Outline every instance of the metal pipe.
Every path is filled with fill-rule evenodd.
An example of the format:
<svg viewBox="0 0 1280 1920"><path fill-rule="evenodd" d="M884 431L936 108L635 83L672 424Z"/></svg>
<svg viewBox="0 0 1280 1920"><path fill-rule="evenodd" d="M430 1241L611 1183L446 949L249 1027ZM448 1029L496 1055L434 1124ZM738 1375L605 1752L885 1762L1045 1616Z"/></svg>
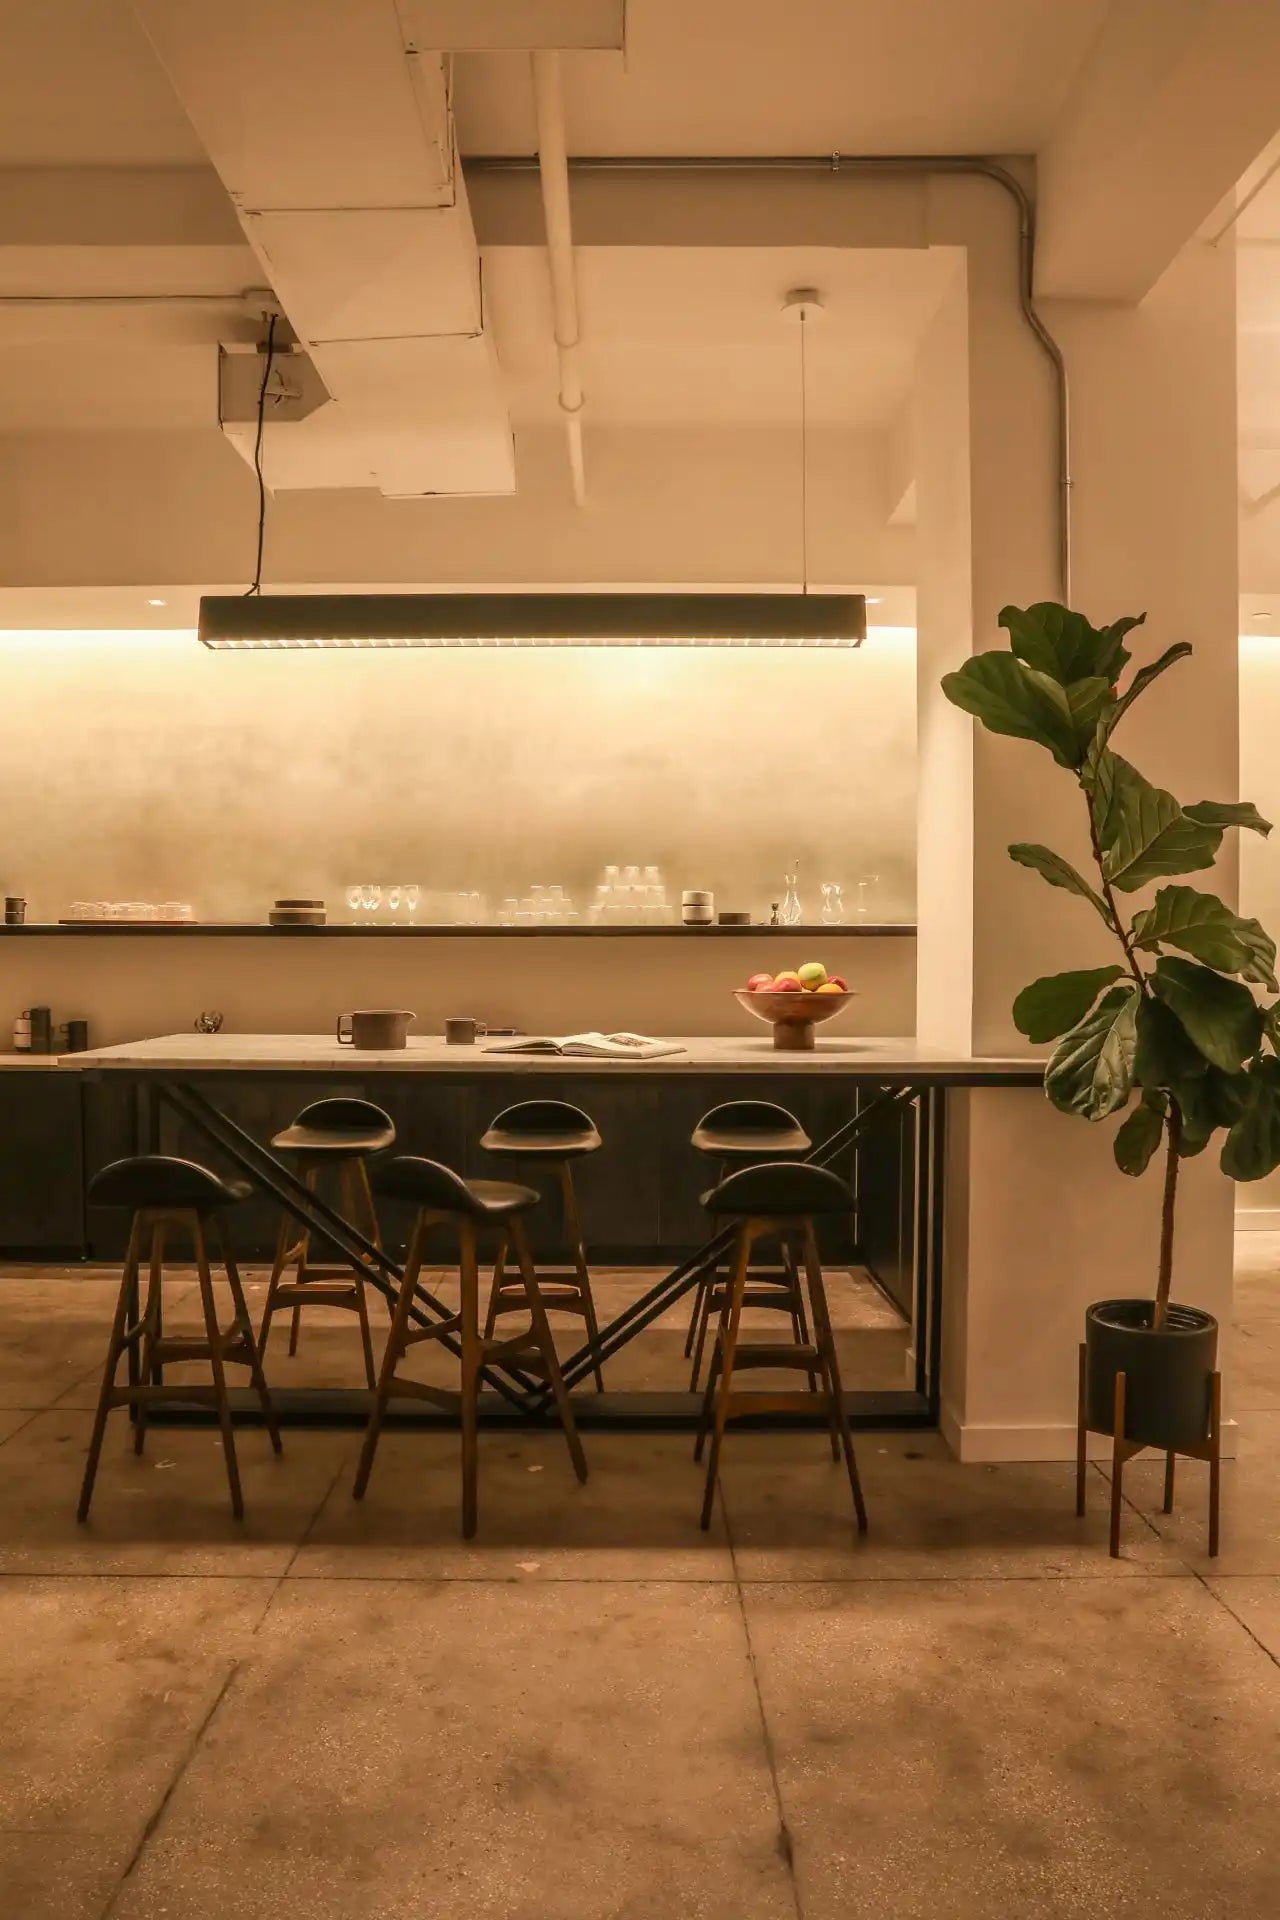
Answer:
<svg viewBox="0 0 1280 1920"><path fill-rule="evenodd" d="M584 402L580 360L580 331L571 220L569 174L559 56L555 51L533 51L531 58L538 138L537 166L539 170L551 288L554 334L559 362L559 405L565 419L574 502L583 505L586 491L581 414Z"/></svg>
<svg viewBox="0 0 1280 1920"><path fill-rule="evenodd" d="M1029 194L1014 174L998 162L982 156L946 155L846 155L834 153L821 156L580 156L567 161L569 172L763 172L786 171L924 177L962 174L992 180L1013 200L1018 216L1018 297L1021 314L1051 366L1055 385L1057 450L1058 558L1059 585L1063 601L1070 604L1072 577L1070 386L1063 352L1036 307L1034 296L1034 212ZM538 166L538 158L521 156L476 156L464 158L464 170L475 172L526 172Z"/></svg>

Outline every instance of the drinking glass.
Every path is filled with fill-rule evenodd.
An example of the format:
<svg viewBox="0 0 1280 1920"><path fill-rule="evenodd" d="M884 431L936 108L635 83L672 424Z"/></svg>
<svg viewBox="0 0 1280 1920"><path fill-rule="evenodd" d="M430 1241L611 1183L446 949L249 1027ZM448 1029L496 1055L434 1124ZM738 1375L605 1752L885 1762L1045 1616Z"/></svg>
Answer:
<svg viewBox="0 0 1280 1920"><path fill-rule="evenodd" d="M403 890L410 925L416 924L416 915L420 899L420 887L416 884L406 884Z"/></svg>
<svg viewBox="0 0 1280 1920"><path fill-rule="evenodd" d="M875 896L879 881L878 874L868 874L859 878L857 885L857 915L859 919L866 919L870 908L875 904Z"/></svg>
<svg viewBox="0 0 1280 1920"><path fill-rule="evenodd" d="M345 899L353 922L358 924L361 906L362 887L358 884L345 887Z"/></svg>
<svg viewBox="0 0 1280 1920"><path fill-rule="evenodd" d="M393 883L388 886L387 893L387 904L389 912L394 921L399 912L402 896L402 890L399 884Z"/></svg>
<svg viewBox="0 0 1280 1920"><path fill-rule="evenodd" d="M361 886L361 907L371 916L375 915L381 903L382 893L381 886L376 884L366 884Z"/></svg>

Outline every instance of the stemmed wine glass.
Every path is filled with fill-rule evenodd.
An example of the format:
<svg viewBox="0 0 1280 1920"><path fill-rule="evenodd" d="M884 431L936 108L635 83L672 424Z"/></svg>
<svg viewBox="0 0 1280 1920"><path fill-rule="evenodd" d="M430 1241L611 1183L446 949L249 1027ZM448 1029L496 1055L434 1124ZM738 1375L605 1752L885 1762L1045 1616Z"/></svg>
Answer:
<svg viewBox="0 0 1280 1920"><path fill-rule="evenodd" d="M362 887L357 884L346 887L345 892L346 902L351 914L353 924L359 924L359 917L362 900Z"/></svg>
<svg viewBox="0 0 1280 1920"><path fill-rule="evenodd" d="M408 912L410 925L416 924L416 914L420 899L420 887L416 884L406 884L403 889L404 899Z"/></svg>
<svg viewBox="0 0 1280 1920"><path fill-rule="evenodd" d="M361 889L361 905L371 917L375 914L380 906L382 897L382 889L380 885L374 884L364 884Z"/></svg>

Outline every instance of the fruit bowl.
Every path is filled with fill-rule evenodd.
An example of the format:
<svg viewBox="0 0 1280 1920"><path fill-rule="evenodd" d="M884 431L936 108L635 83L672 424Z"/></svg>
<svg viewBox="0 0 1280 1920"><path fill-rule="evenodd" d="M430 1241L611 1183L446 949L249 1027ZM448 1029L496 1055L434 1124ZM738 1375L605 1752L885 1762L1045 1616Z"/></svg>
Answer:
<svg viewBox="0 0 1280 1920"><path fill-rule="evenodd" d="M774 1025L774 1048L781 1050L814 1050L814 1024L827 1020L844 1009L856 995L853 991L834 992L820 991L782 991L737 989L733 995L740 1005L758 1018Z"/></svg>

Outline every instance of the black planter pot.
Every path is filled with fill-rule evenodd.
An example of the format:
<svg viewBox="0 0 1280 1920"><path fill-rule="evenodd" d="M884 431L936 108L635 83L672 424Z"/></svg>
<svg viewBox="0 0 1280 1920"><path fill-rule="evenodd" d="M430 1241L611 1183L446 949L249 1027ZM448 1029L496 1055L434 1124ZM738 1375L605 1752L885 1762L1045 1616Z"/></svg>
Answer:
<svg viewBox="0 0 1280 1920"><path fill-rule="evenodd" d="M1113 1433L1115 1377L1122 1370L1125 1375L1124 1439L1167 1450L1203 1445L1209 1426L1211 1379L1216 1363L1218 1324L1213 1316L1199 1309L1170 1303L1163 1328L1152 1331L1153 1303L1149 1300L1115 1299L1095 1303L1086 1310L1086 1417L1089 1428L1107 1434Z"/></svg>

